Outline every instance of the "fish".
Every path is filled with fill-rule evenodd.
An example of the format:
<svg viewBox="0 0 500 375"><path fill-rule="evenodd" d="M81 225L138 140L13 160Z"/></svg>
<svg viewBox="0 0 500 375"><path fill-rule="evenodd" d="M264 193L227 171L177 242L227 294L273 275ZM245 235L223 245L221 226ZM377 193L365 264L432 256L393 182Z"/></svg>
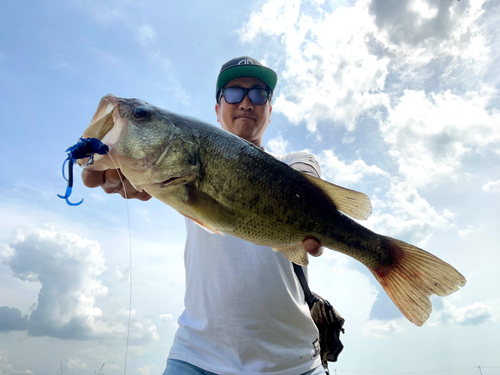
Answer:
<svg viewBox="0 0 500 375"><path fill-rule="evenodd" d="M301 242L307 238L317 239L325 247L352 257L367 267L405 317L417 326L422 326L432 311L430 295L447 296L466 284L466 278L451 265L426 251L397 239L376 233L356 222L369 218L372 210L370 199L364 194L297 171L257 146L222 129L192 117L176 114L139 99L118 98L110 94L102 98L89 126L84 130L82 138L97 138L110 148L107 154L76 160L79 165L92 171L120 168L123 174L138 191L145 191L205 228L219 234L228 234L281 252L291 261L300 265L308 265L308 256Z"/></svg>

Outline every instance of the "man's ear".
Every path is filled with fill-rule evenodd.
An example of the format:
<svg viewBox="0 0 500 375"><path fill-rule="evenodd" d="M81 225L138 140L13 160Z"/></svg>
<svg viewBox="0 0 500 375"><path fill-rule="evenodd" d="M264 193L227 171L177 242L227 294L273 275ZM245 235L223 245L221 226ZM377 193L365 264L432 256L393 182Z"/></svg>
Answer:
<svg viewBox="0 0 500 375"><path fill-rule="evenodd" d="M220 108L220 104L218 103L216 103L215 107L215 111L217 115L217 122L221 123L220 122L219 114Z"/></svg>

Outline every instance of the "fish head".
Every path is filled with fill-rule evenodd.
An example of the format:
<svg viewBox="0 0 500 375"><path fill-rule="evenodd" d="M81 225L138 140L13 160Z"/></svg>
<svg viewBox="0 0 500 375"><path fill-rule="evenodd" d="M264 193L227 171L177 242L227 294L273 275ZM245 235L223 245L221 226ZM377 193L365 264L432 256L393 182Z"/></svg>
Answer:
<svg viewBox="0 0 500 375"><path fill-rule="evenodd" d="M109 147L108 153L104 155L95 155L92 163L88 165L88 159L80 159L76 162L83 167L92 171L100 171L108 169L120 169L127 179L141 192L146 186L171 182L187 175L192 175L199 170L199 165L193 155L196 151L196 143L191 134L173 121L174 117L171 113L139 99L131 99L121 98L108 94L102 98L88 128L83 133L83 138L97 138Z"/></svg>

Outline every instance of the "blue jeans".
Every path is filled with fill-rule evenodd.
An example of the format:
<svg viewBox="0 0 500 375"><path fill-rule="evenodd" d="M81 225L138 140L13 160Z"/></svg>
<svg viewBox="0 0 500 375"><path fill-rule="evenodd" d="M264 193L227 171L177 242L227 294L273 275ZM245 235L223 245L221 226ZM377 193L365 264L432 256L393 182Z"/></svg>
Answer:
<svg viewBox="0 0 500 375"><path fill-rule="evenodd" d="M217 374L207 371L183 361L172 359L167 359L167 366L163 374L164 375L217 375ZM324 375L325 371L321 365L315 369L308 371L300 375Z"/></svg>

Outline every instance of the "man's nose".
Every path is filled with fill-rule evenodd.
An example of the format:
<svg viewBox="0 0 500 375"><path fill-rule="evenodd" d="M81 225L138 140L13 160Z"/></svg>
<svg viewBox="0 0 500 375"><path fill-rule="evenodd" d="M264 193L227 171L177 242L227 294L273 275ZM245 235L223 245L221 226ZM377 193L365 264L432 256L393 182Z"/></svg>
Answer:
<svg viewBox="0 0 500 375"><path fill-rule="evenodd" d="M254 105L250 100L247 93L239 104L239 109L242 110L254 110Z"/></svg>

